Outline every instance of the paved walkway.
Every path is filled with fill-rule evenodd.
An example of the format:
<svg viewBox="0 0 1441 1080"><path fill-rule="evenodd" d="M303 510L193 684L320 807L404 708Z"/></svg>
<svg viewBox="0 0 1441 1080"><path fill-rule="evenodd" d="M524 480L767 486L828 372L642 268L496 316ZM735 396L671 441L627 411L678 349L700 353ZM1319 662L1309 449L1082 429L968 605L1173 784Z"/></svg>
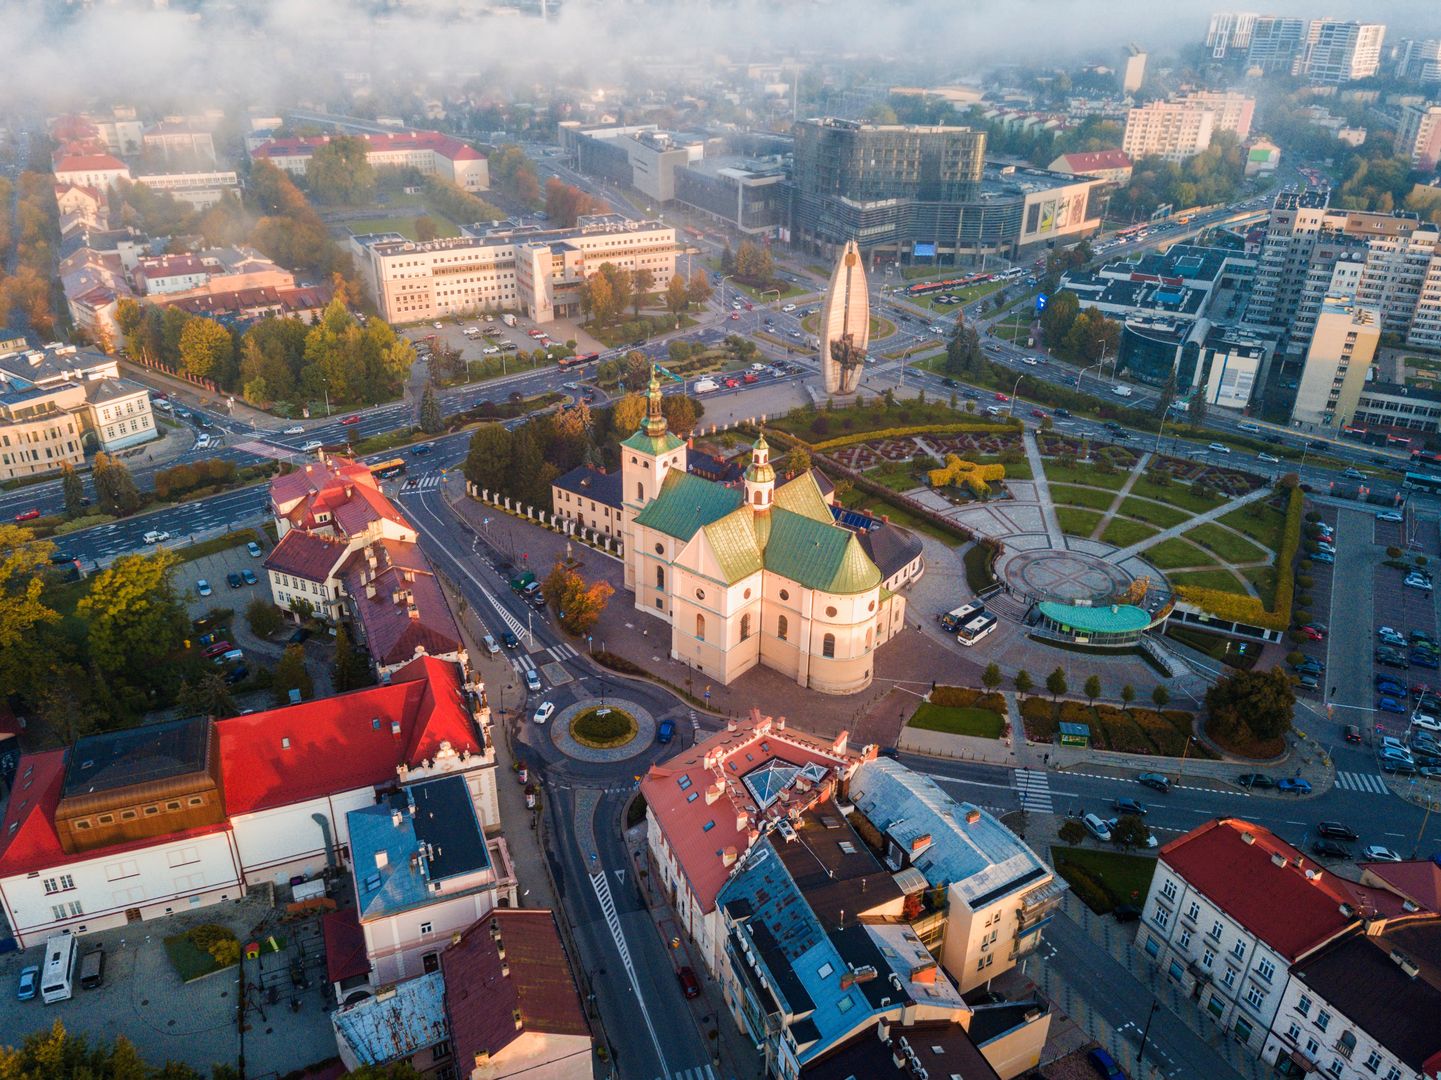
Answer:
<svg viewBox="0 0 1441 1080"><path fill-rule="evenodd" d="M1028 428L1023 435L1023 443L1033 476L1037 501L1040 507L1042 518L1051 548L1058 551L1066 550L1066 540L1060 526L1050 491L1042 457L1039 451L1034 432Z"/></svg>
<svg viewBox="0 0 1441 1080"><path fill-rule="evenodd" d="M1111 505L1106 511L1091 534L1091 538L1099 540L1118 512L1136 482L1144 473L1151 456L1151 452L1144 452L1133 467L1131 473L1116 494Z"/></svg>
<svg viewBox="0 0 1441 1080"><path fill-rule="evenodd" d="M1176 538L1200 525L1211 522L1234 510L1272 495L1274 490L1269 487L1261 487L1247 494L1231 500L1213 509L1189 518L1179 524L1129 546L1115 551L1105 557L1110 561L1119 563L1136 556L1165 540Z"/></svg>

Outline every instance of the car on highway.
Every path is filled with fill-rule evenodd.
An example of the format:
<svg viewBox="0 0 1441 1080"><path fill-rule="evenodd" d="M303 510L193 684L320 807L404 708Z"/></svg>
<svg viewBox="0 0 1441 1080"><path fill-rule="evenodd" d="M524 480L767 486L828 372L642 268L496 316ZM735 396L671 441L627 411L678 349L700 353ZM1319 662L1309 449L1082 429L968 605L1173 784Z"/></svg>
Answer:
<svg viewBox="0 0 1441 1080"><path fill-rule="evenodd" d="M1399 863L1403 861L1400 855L1392 850L1381 845L1367 845L1363 850L1361 857L1363 861Z"/></svg>
<svg viewBox="0 0 1441 1080"><path fill-rule="evenodd" d="M788 303L782 306L781 310L786 313L793 313L796 309L796 305L793 303Z"/></svg>
<svg viewBox="0 0 1441 1080"><path fill-rule="evenodd" d="M1349 467L1343 471L1343 477L1351 479L1365 479L1366 474L1353 467Z"/></svg>
<svg viewBox="0 0 1441 1080"><path fill-rule="evenodd" d="M532 668L526 670L525 677L526 688L528 692L539 692L542 688L542 683L537 670ZM492 640L487 636L487 640Z"/></svg>
<svg viewBox="0 0 1441 1080"><path fill-rule="evenodd" d="M1321 821L1317 827L1317 831L1320 836L1347 841L1357 841L1359 837L1355 830L1343 823L1335 821Z"/></svg>
<svg viewBox="0 0 1441 1080"><path fill-rule="evenodd" d="M287 435L295 435L304 434L305 428L300 425L295 425L284 429L283 433Z"/></svg>
<svg viewBox="0 0 1441 1080"><path fill-rule="evenodd" d="M536 709L533 715L533 721L538 724L544 724L552 717L556 710L555 704L549 701L545 701Z"/></svg>
<svg viewBox="0 0 1441 1080"><path fill-rule="evenodd" d="M1037 366L1039 361L1035 358L1030 356L1025 356L1021 358L1023 364L1029 366Z"/></svg>
<svg viewBox="0 0 1441 1080"><path fill-rule="evenodd" d="M21 969L19 973L16 995L18 1001L28 1001L36 997L40 973L40 967L36 965L30 965Z"/></svg>
<svg viewBox="0 0 1441 1080"><path fill-rule="evenodd" d="M1008 402L1012 399L1006 394L1001 392L996 392L994 395L994 400L1000 402Z"/></svg>
<svg viewBox="0 0 1441 1080"><path fill-rule="evenodd" d="M212 589L207 579L202 578L197 580L196 587L199 596L206 597L212 595Z"/></svg>
<svg viewBox="0 0 1441 1080"><path fill-rule="evenodd" d="M226 577L228 586L232 589L237 589L241 588L243 584L243 580L238 572L229 572Z"/></svg>
<svg viewBox="0 0 1441 1080"><path fill-rule="evenodd" d="M14 520L17 522L22 522L37 519L41 516L41 511L37 508L33 508L15 515Z"/></svg>
<svg viewBox="0 0 1441 1080"><path fill-rule="evenodd" d="M358 424L360 421L360 416L353 414L343 418L339 422L343 425L348 426Z"/></svg>
<svg viewBox="0 0 1441 1080"><path fill-rule="evenodd" d="M741 317L740 313L738 311L730 313L729 317L730 321L739 321Z"/></svg>
<svg viewBox="0 0 1441 1080"><path fill-rule="evenodd" d="M1136 780L1140 784L1162 793L1168 793L1171 785L1168 777L1164 774L1152 772L1138 774Z"/></svg>
<svg viewBox="0 0 1441 1080"><path fill-rule="evenodd" d="M1121 814L1128 814L1145 817L1147 811L1143 804L1136 800L1128 797L1114 799L1111 808Z"/></svg>
<svg viewBox="0 0 1441 1080"><path fill-rule="evenodd" d="M302 445L301 451L306 453L320 450L324 445L321 440L311 440Z"/></svg>
<svg viewBox="0 0 1441 1080"><path fill-rule="evenodd" d="M1230 448L1218 442L1212 442L1208 444L1208 450L1218 453L1226 454L1230 454L1231 452Z"/></svg>
<svg viewBox="0 0 1441 1080"><path fill-rule="evenodd" d="M1320 838L1312 843L1312 852L1319 857L1333 859L1345 859L1350 857L1350 852L1343 845L1333 840Z"/></svg>
<svg viewBox="0 0 1441 1080"><path fill-rule="evenodd" d="M1266 453L1257 453L1257 460L1268 463L1279 464L1280 460L1279 457Z"/></svg>
<svg viewBox="0 0 1441 1080"><path fill-rule="evenodd" d="M1034 408L1030 410L1030 415L1034 418L1043 419L1047 416L1044 411L1038 408Z"/></svg>
<svg viewBox="0 0 1441 1080"><path fill-rule="evenodd" d="M507 630L502 632L501 636L502 644L509 649L518 649L519 640L513 632Z"/></svg>
<svg viewBox="0 0 1441 1080"><path fill-rule="evenodd" d="M1384 522L1400 523L1404 520L1402 512L1397 511L1382 511L1376 515L1376 520Z"/></svg>
<svg viewBox="0 0 1441 1080"><path fill-rule="evenodd" d="M1277 783L1269 775L1261 773L1246 773L1237 777L1237 781L1241 786L1249 788L1261 788L1265 789L1275 787Z"/></svg>
<svg viewBox="0 0 1441 1080"><path fill-rule="evenodd" d="M1326 441L1318 439L1313 439L1306 443L1307 448L1318 450L1326 450L1330 448Z"/></svg>
<svg viewBox="0 0 1441 1080"><path fill-rule="evenodd" d="M1276 785L1278 791L1285 792L1294 792L1298 794L1311 794L1312 786L1309 781L1301 777L1287 777L1279 780Z"/></svg>
<svg viewBox="0 0 1441 1080"><path fill-rule="evenodd" d="M241 576L246 585L254 585L258 583L258 577L249 569L247 568L240 571Z"/></svg>
<svg viewBox="0 0 1441 1080"><path fill-rule="evenodd" d="M1098 840L1104 842L1110 842L1112 835L1110 826L1095 813L1086 813L1081 819L1081 823L1088 832Z"/></svg>
<svg viewBox="0 0 1441 1080"><path fill-rule="evenodd" d="M49 561L53 565L62 565L77 561L77 557L75 553L67 551L60 551L51 555Z"/></svg>

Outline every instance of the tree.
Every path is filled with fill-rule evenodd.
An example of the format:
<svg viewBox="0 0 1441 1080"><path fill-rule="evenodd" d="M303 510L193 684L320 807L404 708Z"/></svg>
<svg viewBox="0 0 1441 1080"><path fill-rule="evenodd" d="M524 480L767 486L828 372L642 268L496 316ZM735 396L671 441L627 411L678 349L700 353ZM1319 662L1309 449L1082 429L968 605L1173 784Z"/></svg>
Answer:
<svg viewBox="0 0 1441 1080"><path fill-rule="evenodd" d="M269 599L258 597L247 606L246 617L251 630L258 638L267 639L280 630L284 621L281 612Z"/></svg>
<svg viewBox="0 0 1441 1080"><path fill-rule="evenodd" d="M1140 816L1133 814L1123 814L1117 820L1111 831L1112 841L1125 849L1146 847L1150 839L1150 831Z"/></svg>
<svg viewBox="0 0 1441 1080"><path fill-rule="evenodd" d="M1040 316L1041 329L1049 346L1054 349L1061 344L1069 333L1080 313L1079 296L1069 290L1061 290L1048 298L1047 306Z"/></svg>
<svg viewBox="0 0 1441 1080"><path fill-rule="evenodd" d="M234 347L230 331L210 318L196 317L185 323L179 335L178 348L180 365L187 374L221 383L227 382L233 377Z"/></svg>
<svg viewBox="0 0 1441 1080"><path fill-rule="evenodd" d="M302 597L293 597L288 608L296 617L300 624L309 621L314 615L314 605L310 600Z"/></svg>
<svg viewBox="0 0 1441 1080"><path fill-rule="evenodd" d="M427 214L422 214L415 218L413 224L417 240L424 242L436 239L439 232L439 227L436 219Z"/></svg>
<svg viewBox="0 0 1441 1080"><path fill-rule="evenodd" d="M123 555L92 577L89 591L77 604L76 612L85 625L89 656L103 673L135 682L155 681L155 676L173 674L173 666L167 660L181 648L187 631L186 609L174 587L172 571L179 558L163 547L148 555Z"/></svg>
<svg viewBox="0 0 1441 1080"><path fill-rule="evenodd" d="M1130 683L1123 685L1120 692L1121 698L1128 711L1136 696L1136 690Z"/></svg>
<svg viewBox="0 0 1441 1080"><path fill-rule="evenodd" d="M142 1059L132 1043L118 1035L113 1044L102 1041L92 1042L84 1035L70 1035L58 1018L51 1028L27 1035L19 1047L0 1050L0 1080L38 1080L42 1078L61 1080L202 1080L201 1074L183 1063L168 1061L162 1067L152 1067ZM393 1080L411 1080L397 1075Z"/></svg>
<svg viewBox="0 0 1441 1080"><path fill-rule="evenodd" d="M699 418L699 404L693 399L683 394L668 396L662 399L662 413L666 418L668 430L683 439L690 435Z"/></svg>
<svg viewBox="0 0 1441 1080"><path fill-rule="evenodd" d="M711 298L712 290L709 279L703 270L697 269L692 272L686 287L689 302L693 305L703 305Z"/></svg>
<svg viewBox="0 0 1441 1080"><path fill-rule="evenodd" d="M376 182L374 169L369 162L367 141L357 136L334 136L314 151L307 166L306 176L312 197L318 202L331 205L361 206L372 202Z"/></svg>
<svg viewBox="0 0 1441 1080"><path fill-rule="evenodd" d="M637 393L628 393L617 400L612 407L611 414L612 427L618 436L625 438L638 430L648 411L647 397Z"/></svg>
<svg viewBox="0 0 1441 1080"><path fill-rule="evenodd" d="M671 278L666 290L666 306L672 315L678 316L688 310L690 302L688 290L683 275L675 274Z"/></svg>
<svg viewBox="0 0 1441 1080"><path fill-rule="evenodd" d="M797 476L809 471L813 466L813 462L809 452L804 445L796 445L786 454L786 471Z"/></svg>
<svg viewBox="0 0 1441 1080"><path fill-rule="evenodd" d="M237 710L223 675L217 671L204 672L196 679L183 681L175 704L181 716L205 716L218 719L235 715Z"/></svg>
<svg viewBox="0 0 1441 1080"><path fill-rule="evenodd" d="M724 246L720 259L720 268L723 275L730 275L735 273L737 269L736 257L730 246L728 239Z"/></svg>
<svg viewBox="0 0 1441 1080"><path fill-rule="evenodd" d="M473 433L464 467L465 478L480 491L508 492L512 476L511 465L513 436L502 424L483 424Z"/></svg>
<svg viewBox="0 0 1441 1080"><path fill-rule="evenodd" d="M63 462L61 466L61 476L65 513L70 516L78 515L84 508L85 500L83 480L74 468L69 462Z"/></svg>
<svg viewBox="0 0 1441 1080"><path fill-rule="evenodd" d="M1000 685L1003 680L1003 676L997 663L991 662L984 670L981 677L982 683L987 690L993 691Z"/></svg>
<svg viewBox="0 0 1441 1080"><path fill-rule="evenodd" d="M1170 695L1168 689L1163 685L1158 684L1152 691L1151 698L1154 705L1159 709L1163 709L1168 703L1170 699Z"/></svg>
<svg viewBox="0 0 1441 1080"><path fill-rule="evenodd" d="M1266 670L1236 671L1221 678L1209 688L1204 699L1210 722L1220 734L1243 738L1249 735L1258 740L1267 741L1282 738L1291 728L1295 705L1294 685L1289 675L1280 668Z"/></svg>
<svg viewBox="0 0 1441 1080"><path fill-rule="evenodd" d="M0 523L0 698L33 685L34 673L43 652L38 631L45 625L58 623L60 615L43 601L45 585L42 571L55 551L54 545L46 541L36 541L31 531L9 523Z"/></svg>
<svg viewBox="0 0 1441 1080"><path fill-rule="evenodd" d="M1204 425L1207 412L1207 405L1202 388L1196 387L1192 391L1187 404L1187 415L1190 422L1197 426Z"/></svg>
<svg viewBox="0 0 1441 1080"><path fill-rule="evenodd" d="M313 681L306 668L304 648L300 644L288 645L274 671L272 678L273 700L277 706L288 703L291 689L298 689L302 699L312 698L314 692Z"/></svg>
<svg viewBox="0 0 1441 1080"><path fill-rule="evenodd" d="M1051 694L1054 703L1062 694L1067 693L1068 685L1064 670L1058 666L1046 679L1047 691Z"/></svg>
<svg viewBox="0 0 1441 1080"><path fill-rule="evenodd" d="M599 325L604 325L610 321L618 309L609 278L599 273L590 276L581 288L580 295L582 308L591 321Z"/></svg>
<svg viewBox="0 0 1441 1080"><path fill-rule="evenodd" d="M1068 819L1059 826L1058 837L1062 843L1068 846L1077 846L1087 838L1088 832L1078 820Z"/></svg>
<svg viewBox="0 0 1441 1080"><path fill-rule="evenodd" d="M337 628L335 641L336 657L333 672L333 691L339 693L374 685L375 678L368 654L354 643L347 625L343 623Z"/></svg>
<svg viewBox="0 0 1441 1080"><path fill-rule="evenodd" d="M633 272L632 282L633 288L631 299L631 304L634 316L639 317L640 311L654 285L654 272L648 268L642 267Z"/></svg>
<svg viewBox="0 0 1441 1080"><path fill-rule="evenodd" d="M427 385L423 393L419 413L419 426L425 434L437 434L445 430L445 421L442 415L438 399L433 386Z"/></svg>
<svg viewBox="0 0 1441 1080"><path fill-rule="evenodd" d="M1032 689L1034 685L1033 679L1025 669L1019 669L1016 674L1013 681L1017 692L1022 695L1029 693Z"/></svg>
<svg viewBox="0 0 1441 1080"><path fill-rule="evenodd" d="M579 574L557 562L545 580L544 593L557 612L560 623L566 631L576 636L585 636L598 620L614 590L608 583L602 580L587 585Z"/></svg>
<svg viewBox="0 0 1441 1080"><path fill-rule="evenodd" d="M117 459L103 452L97 454L92 469L92 479L95 486L100 508L111 515L124 516L132 513L140 507L142 498L127 467Z"/></svg>
<svg viewBox="0 0 1441 1080"><path fill-rule="evenodd" d="M1083 691L1088 700L1088 702L1093 708L1095 699L1101 695L1102 689L1101 681L1098 675L1093 674L1085 680Z"/></svg>

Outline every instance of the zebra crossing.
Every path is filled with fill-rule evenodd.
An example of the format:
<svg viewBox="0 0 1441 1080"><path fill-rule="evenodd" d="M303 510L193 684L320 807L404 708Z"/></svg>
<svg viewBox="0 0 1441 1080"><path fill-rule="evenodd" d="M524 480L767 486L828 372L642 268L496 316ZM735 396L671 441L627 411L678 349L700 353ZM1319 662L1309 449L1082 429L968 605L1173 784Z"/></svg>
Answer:
<svg viewBox="0 0 1441 1080"><path fill-rule="evenodd" d="M717 1080L717 1076L710 1064L672 1071L669 1074L670 1080ZM657 1077L656 1080L666 1080L662 1077Z"/></svg>
<svg viewBox="0 0 1441 1080"><path fill-rule="evenodd" d="M562 643L546 649L540 656L540 663L548 662L545 656L556 662L563 662L578 656L578 651L568 644ZM536 668L538 664L530 654L520 654L512 658L511 662L519 674L524 675L526 671Z"/></svg>
<svg viewBox="0 0 1441 1080"><path fill-rule="evenodd" d="M1022 809L1026 811L1050 814L1054 813L1048 775L1044 770L1016 769L1013 778L1017 790Z"/></svg>
<svg viewBox="0 0 1441 1080"><path fill-rule="evenodd" d="M1336 774L1336 787L1346 790L1386 795L1391 793L1380 775L1374 774L1339 771Z"/></svg>
<svg viewBox="0 0 1441 1080"><path fill-rule="evenodd" d="M441 475L433 472L417 477L410 477L405 480L400 490L401 494L433 490L439 487L441 483Z"/></svg>

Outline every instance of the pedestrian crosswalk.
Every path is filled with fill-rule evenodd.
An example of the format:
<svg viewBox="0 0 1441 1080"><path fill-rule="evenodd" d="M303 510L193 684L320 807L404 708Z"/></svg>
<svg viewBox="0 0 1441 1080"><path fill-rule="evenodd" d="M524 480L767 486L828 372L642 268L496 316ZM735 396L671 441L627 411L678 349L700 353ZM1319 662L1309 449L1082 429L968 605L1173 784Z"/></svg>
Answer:
<svg viewBox="0 0 1441 1080"><path fill-rule="evenodd" d="M401 488L401 494L433 490L439 487L441 482L441 477L439 473L428 473L421 476L407 478Z"/></svg>
<svg viewBox="0 0 1441 1080"><path fill-rule="evenodd" d="M1022 809L1031 812L1054 813L1048 775L1044 770L1016 769L1014 773L1014 783L1018 793Z"/></svg>
<svg viewBox="0 0 1441 1080"><path fill-rule="evenodd" d="M717 1075L709 1064L677 1070L673 1070L669 1074L670 1080L717 1080ZM655 1080L666 1080L658 1076Z"/></svg>
<svg viewBox="0 0 1441 1080"><path fill-rule="evenodd" d="M563 662L578 655L578 651L566 643L562 643L545 649L543 654L538 654L534 657L530 654L519 654L511 659L512 664L522 676L527 671L535 668L542 664L550 661Z"/></svg>
<svg viewBox="0 0 1441 1080"><path fill-rule="evenodd" d="M1389 789L1380 775L1373 774L1338 771L1336 775L1336 787L1346 790L1379 794L1390 794Z"/></svg>

